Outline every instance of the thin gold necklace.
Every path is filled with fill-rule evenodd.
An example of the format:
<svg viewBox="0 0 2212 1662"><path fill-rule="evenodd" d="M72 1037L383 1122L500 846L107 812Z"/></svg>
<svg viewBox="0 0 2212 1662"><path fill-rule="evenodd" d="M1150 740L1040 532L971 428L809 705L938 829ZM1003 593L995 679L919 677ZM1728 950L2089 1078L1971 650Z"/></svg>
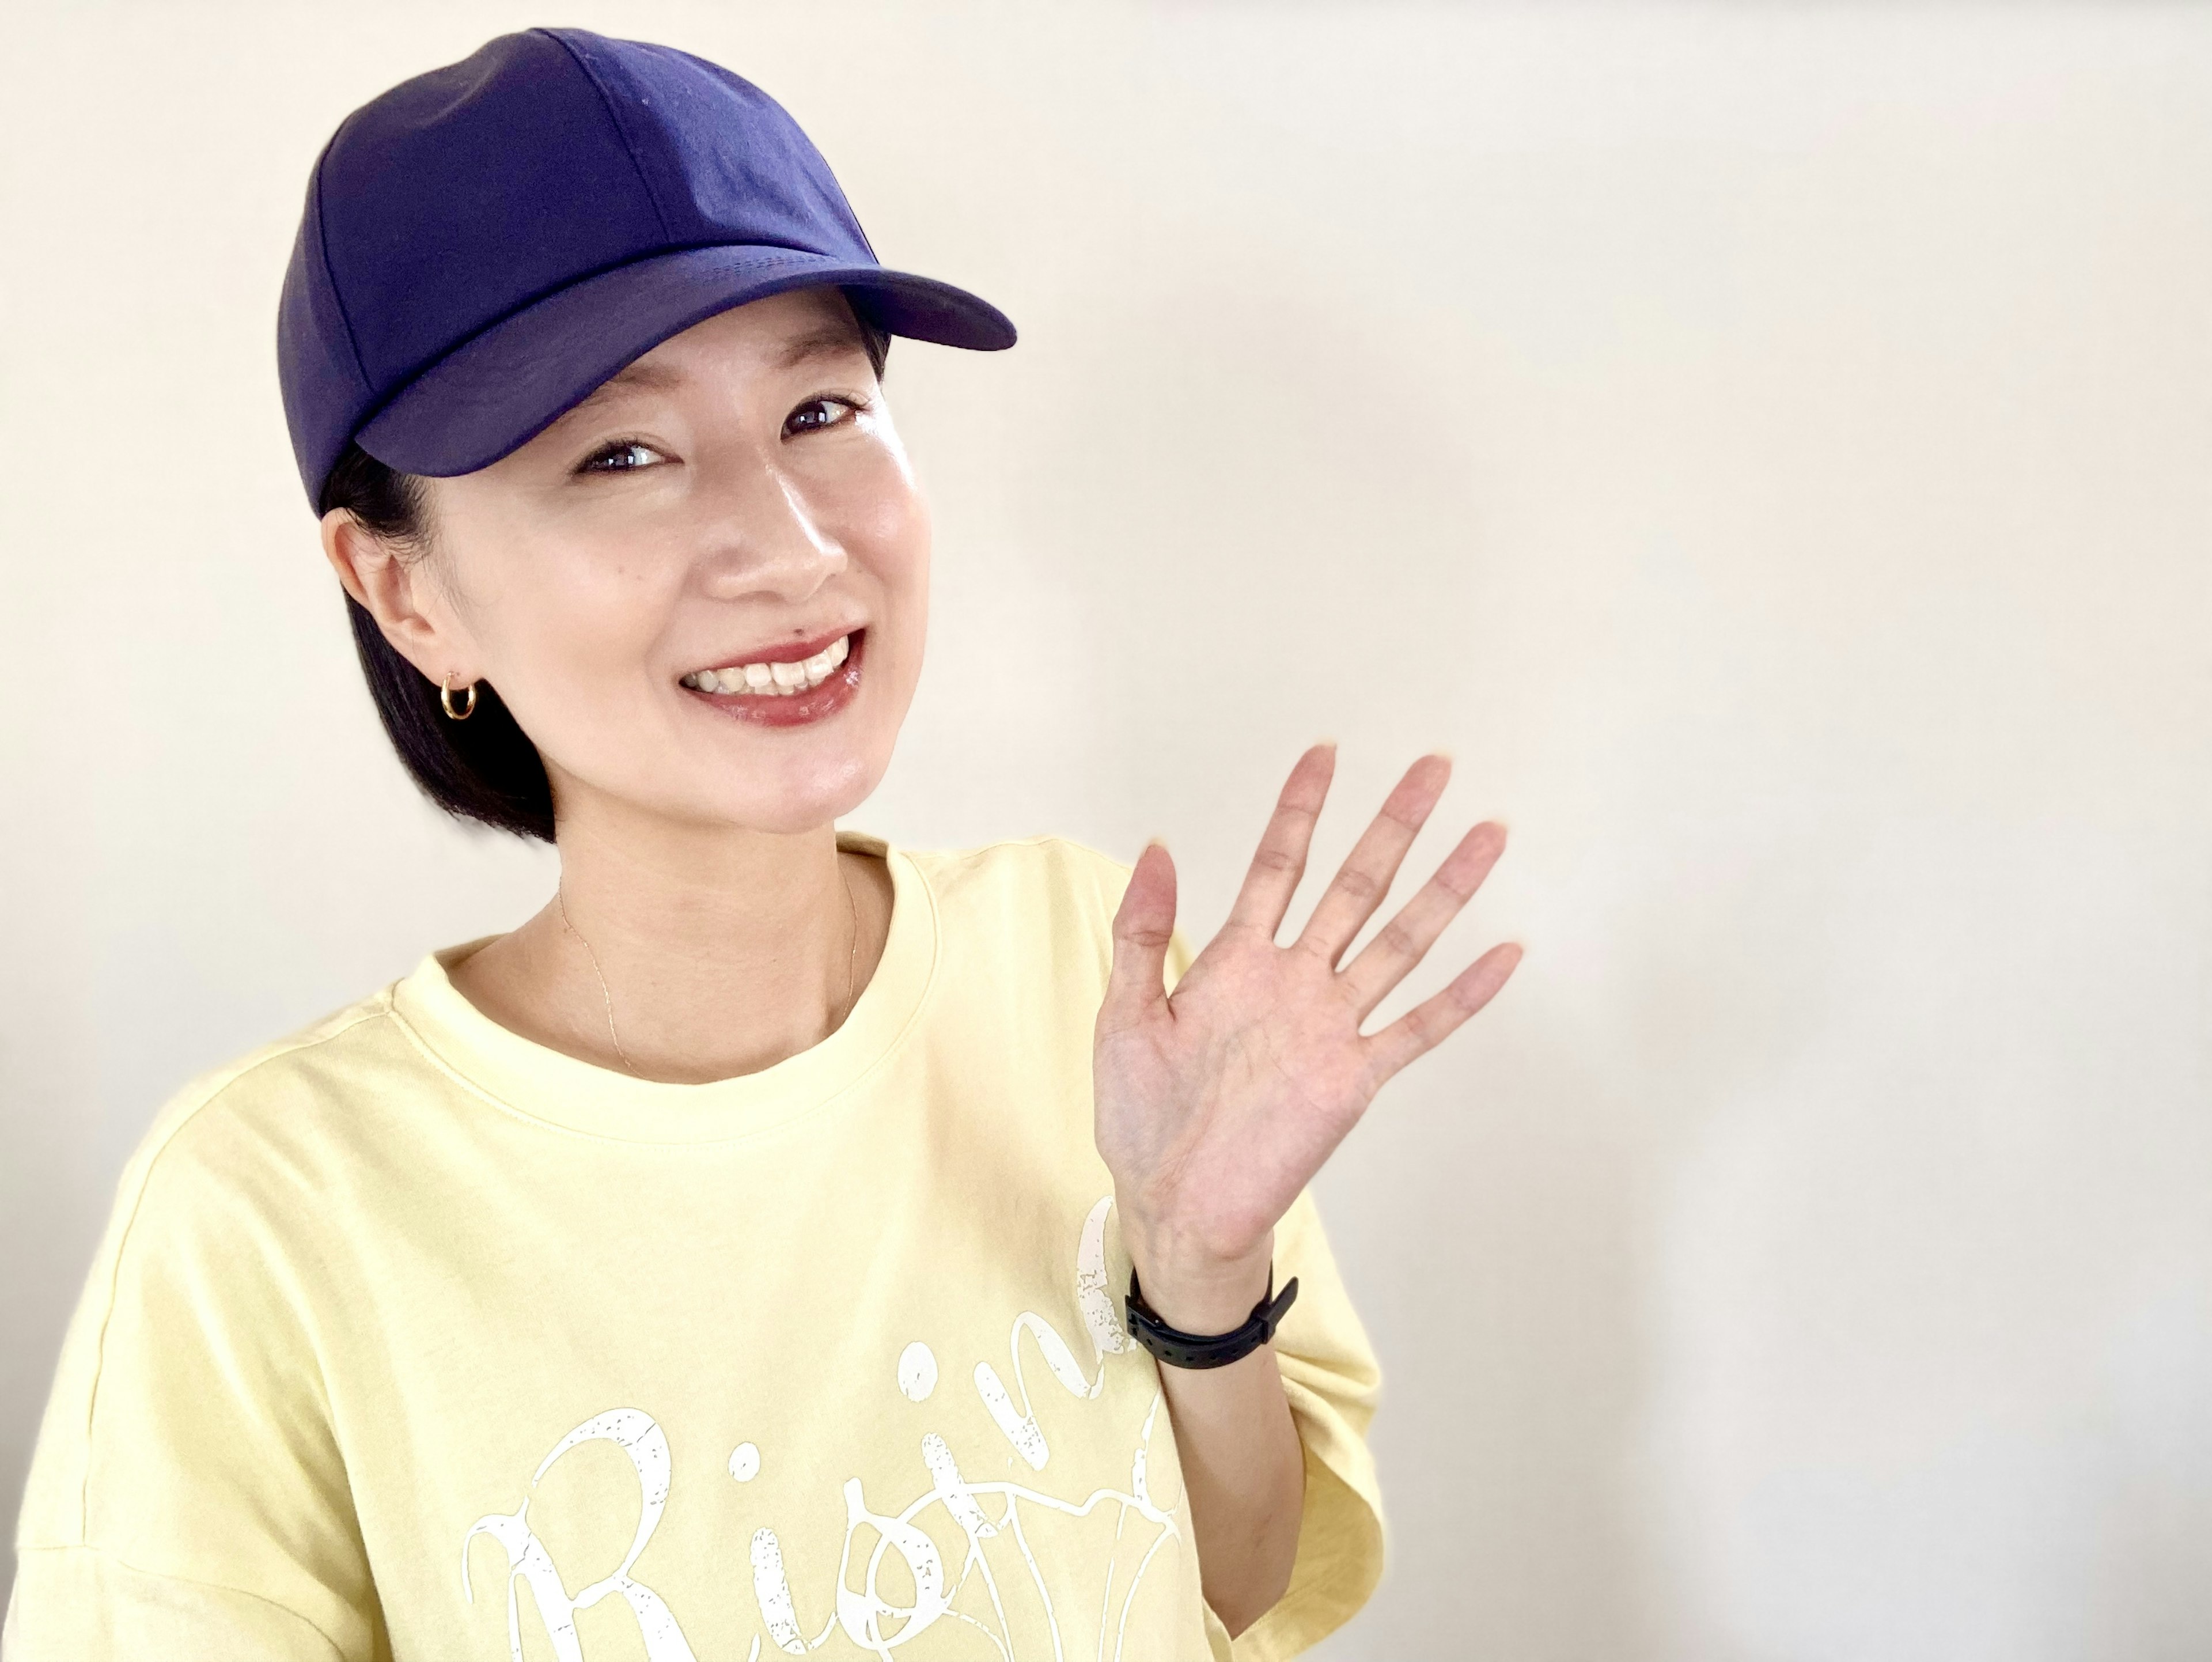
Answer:
<svg viewBox="0 0 2212 1662"><path fill-rule="evenodd" d="M635 1076L637 1071L622 1044L612 1012L611 997L605 977L590 943L571 922L567 913L562 882L556 879L556 903L564 928L582 944L600 985L611 1041L625 1069ZM838 862L841 880L848 898L850 944L848 951L847 1003L832 1029L833 1032L849 1017L856 999L855 988L858 936L857 908L850 882L840 859Z"/></svg>

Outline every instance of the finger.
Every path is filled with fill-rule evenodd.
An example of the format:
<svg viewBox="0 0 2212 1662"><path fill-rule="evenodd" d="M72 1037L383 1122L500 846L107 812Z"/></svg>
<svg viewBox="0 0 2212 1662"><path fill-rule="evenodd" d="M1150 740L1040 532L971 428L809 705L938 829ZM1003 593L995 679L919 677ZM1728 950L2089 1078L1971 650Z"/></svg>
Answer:
<svg viewBox="0 0 2212 1662"><path fill-rule="evenodd" d="M1227 926L1255 929L1273 941L1304 869L1314 826L1325 800L1334 770L1335 749L1333 740L1310 746L1300 758L1282 789L1245 880L1227 919Z"/></svg>
<svg viewBox="0 0 2212 1662"><path fill-rule="evenodd" d="M1112 923L1112 960L1099 1020L1102 1028L1113 1030L1143 1020L1165 1001L1164 962L1175 921L1176 898L1176 872L1165 846L1157 841L1148 843L1138 859Z"/></svg>
<svg viewBox="0 0 2212 1662"><path fill-rule="evenodd" d="M1389 794L1374 821L1363 834L1316 908L1297 945L1321 953L1333 967L1352 940L1384 898L1405 854L1440 797L1451 770L1449 758L1435 753L1417 759Z"/></svg>
<svg viewBox="0 0 2212 1662"><path fill-rule="evenodd" d="M1427 882L1353 958L1343 971L1341 985L1355 1000L1362 1020L1424 956L1482 884L1505 849L1505 828L1493 821L1472 827Z"/></svg>
<svg viewBox="0 0 2212 1662"><path fill-rule="evenodd" d="M1505 983L1522 958L1523 949L1516 943L1504 943L1489 950L1455 977L1449 986L1364 1040L1376 1086L1431 1049L1489 1002Z"/></svg>

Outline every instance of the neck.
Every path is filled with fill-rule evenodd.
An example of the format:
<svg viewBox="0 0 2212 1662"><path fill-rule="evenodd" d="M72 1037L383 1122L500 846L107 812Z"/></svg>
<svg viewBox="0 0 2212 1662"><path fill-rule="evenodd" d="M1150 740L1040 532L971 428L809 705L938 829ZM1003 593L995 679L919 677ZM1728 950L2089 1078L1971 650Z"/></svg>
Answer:
<svg viewBox="0 0 2212 1662"><path fill-rule="evenodd" d="M454 986L490 1019L532 1040L592 1063L662 1082L699 1083L756 1072L818 1044L842 1024L880 957L890 909L889 874L876 858L838 853L830 824L789 834L654 820L603 811L570 813L559 824L560 889L540 913L453 967Z"/></svg>

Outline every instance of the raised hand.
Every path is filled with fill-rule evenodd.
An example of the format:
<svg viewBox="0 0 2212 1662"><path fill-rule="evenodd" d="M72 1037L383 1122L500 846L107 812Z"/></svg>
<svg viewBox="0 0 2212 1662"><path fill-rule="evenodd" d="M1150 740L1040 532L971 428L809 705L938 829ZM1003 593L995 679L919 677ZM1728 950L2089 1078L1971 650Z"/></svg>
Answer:
<svg viewBox="0 0 2212 1662"><path fill-rule="evenodd" d="M1163 992L1164 961L1176 911L1175 869L1164 845L1149 844L1139 857L1115 920L1112 971L1094 1032L1096 1142L1114 1178L1123 1237L1152 1305L1170 1323L1194 1331L1221 1331L1241 1322L1264 1288L1274 1225L1358 1119L1382 1083L1484 1007L1505 982L1522 955L1516 944L1492 947L1435 995L1370 1036L1359 1026L1418 963L1480 885L1504 848L1504 827L1486 821L1468 831L1429 880L1347 965L1338 961L1386 896L1405 854L1439 799L1450 770L1443 756L1421 757L1398 782L1291 945L1275 944L1334 772L1334 748L1323 744L1306 751L1290 774L1226 923L1198 954L1170 996Z"/></svg>

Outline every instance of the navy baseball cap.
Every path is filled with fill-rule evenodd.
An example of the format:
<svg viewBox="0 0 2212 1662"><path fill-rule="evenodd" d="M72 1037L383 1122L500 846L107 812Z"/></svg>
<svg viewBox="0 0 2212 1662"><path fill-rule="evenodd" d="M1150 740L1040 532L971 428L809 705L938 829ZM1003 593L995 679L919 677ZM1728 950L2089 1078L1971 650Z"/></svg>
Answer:
<svg viewBox="0 0 2212 1662"><path fill-rule="evenodd" d="M861 314L889 333L981 350L1012 346L1017 332L1003 313L959 287L881 266L827 163L790 115L760 89L730 71L678 50L569 28L539 28L495 38L466 59L402 82L348 116L317 159L279 304L279 380L301 477L313 504L349 441L400 472L445 478L483 467L521 445L643 351L718 312L785 289L830 283L843 287Z"/></svg>

